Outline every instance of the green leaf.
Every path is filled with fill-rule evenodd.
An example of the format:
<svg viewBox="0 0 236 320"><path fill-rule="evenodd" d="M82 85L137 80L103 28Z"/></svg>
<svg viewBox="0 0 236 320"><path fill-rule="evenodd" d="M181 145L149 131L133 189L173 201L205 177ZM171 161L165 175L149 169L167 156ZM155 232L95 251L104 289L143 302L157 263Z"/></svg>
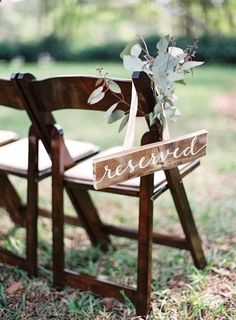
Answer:
<svg viewBox="0 0 236 320"><path fill-rule="evenodd" d="M116 103L114 104L110 107L109 108L105 113L105 118L108 119L109 119L109 118L112 113L116 108L118 104L119 103Z"/></svg>
<svg viewBox="0 0 236 320"><path fill-rule="evenodd" d="M145 63L145 62L140 59L140 58L128 55L124 55L123 60L124 67L126 70L133 71L142 71L143 67Z"/></svg>
<svg viewBox="0 0 236 320"><path fill-rule="evenodd" d="M115 93L121 93L121 89L119 85L114 81L113 80L109 80L108 85L109 85L109 89Z"/></svg>
<svg viewBox="0 0 236 320"><path fill-rule="evenodd" d="M109 118L108 119L108 123L110 124L114 122L115 122L121 118L122 118L125 113L124 111L120 110L114 110L111 114Z"/></svg>
<svg viewBox="0 0 236 320"><path fill-rule="evenodd" d="M181 80L174 81L177 83L184 85L186 85L186 83L183 79Z"/></svg>
<svg viewBox="0 0 236 320"><path fill-rule="evenodd" d="M160 113L161 111L162 113L162 107L160 102L156 104L154 108L154 111L156 115Z"/></svg>
<svg viewBox="0 0 236 320"><path fill-rule="evenodd" d="M165 109L165 113L167 118L171 118L174 117L176 110L176 108L174 107L168 107L166 108Z"/></svg>
<svg viewBox="0 0 236 320"><path fill-rule="evenodd" d="M121 132L128 122L129 116L129 114L128 114L124 115L124 116L120 124L119 129L119 134Z"/></svg>
<svg viewBox="0 0 236 320"><path fill-rule="evenodd" d="M142 51L142 49L140 45L139 44L135 44L131 49L130 52L131 56L133 56L138 57Z"/></svg>
<svg viewBox="0 0 236 320"><path fill-rule="evenodd" d="M164 38L161 38L158 42L156 46L158 50L159 53L166 53L169 43L169 39L168 41L167 37L162 37Z"/></svg>
<svg viewBox="0 0 236 320"><path fill-rule="evenodd" d="M105 93L103 91L102 93L103 87L104 86L101 86L99 87L92 92L89 97L87 102L89 103L87 104L94 104L101 100L102 100L103 96L104 98Z"/></svg>
<svg viewBox="0 0 236 320"><path fill-rule="evenodd" d="M151 113L153 112L149 113L149 122L150 126L151 126L157 122L157 116L155 112Z"/></svg>
<svg viewBox="0 0 236 320"><path fill-rule="evenodd" d="M160 116L158 117L162 125L165 127L166 123L166 119L164 115L162 114L164 113L160 113Z"/></svg>
<svg viewBox="0 0 236 320"><path fill-rule="evenodd" d="M130 55L131 51L131 48L138 43L137 42L136 40L131 41L133 42L128 43L120 54L121 59L123 59L124 55Z"/></svg>
<svg viewBox="0 0 236 320"><path fill-rule="evenodd" d="M173 107L174 105L173 101L167 98L165 98L165 100L169 105Z"/></svg>
<svg viewBox="0 0 236 320"><path fill-rule="evenodd" d="M205 63L202 61L188 61L186 62L182 65L182 70L188 70L201 65Z"/></svg>
<svg viewBox="0 0 236 320"><path fill-rule="evenodd" d="M182 72L170 72L168 75L168 80L173 81L171 82L178 81L179 81L183 79L184 77L184 73Z"/></svg>

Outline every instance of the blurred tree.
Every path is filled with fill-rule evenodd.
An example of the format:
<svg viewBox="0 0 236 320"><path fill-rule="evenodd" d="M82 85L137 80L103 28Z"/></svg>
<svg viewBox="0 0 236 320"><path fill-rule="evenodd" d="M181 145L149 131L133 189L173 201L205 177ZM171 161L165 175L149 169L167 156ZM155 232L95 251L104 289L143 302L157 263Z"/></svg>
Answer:
<svg viewBox="0 0 236 320"><path fill-rule="evenodd" d="M167 9L170 13L176 24L180 29L180 33L184 33L188 35L191 35L197 32L213 33L227 33L229 34L234 32L236 23L235 21L236 15L236 0L156 0L157 4Z"/></svg>
<svg viewBox="0 0 236 320"><path fill-rule="evenodd" d="M131 20L133 25L137 29L136 33L139 33L139 26L142 26L142 31L145 24L151 30L155 30L160 22L163 18L163 8L169 13L169 20L165 21L166 25L171 23L173 31L179 30L179 33L190 35L197 33L217 33L228 34L232 33L235 28L236 0L122 0L118 1L114 0L45 0L39 2L42 15L47 21L52 30L61 36L67 37L78 31L78 28L86 33L88 24L92 25L96 25L97 31L101 31L98 26L103 24L103 29L106 29L106 23L113 27L113 37L117 38L114 33L120 31L119 24L126 26Z"/></svg>
<svg viewBox="0 0 236 320"><path fill-rule="evenodd" d="M76 48L95 44L100 44L106 42L120 40L128 41L137 34L141 34L145 36L149 34L164 34L169 33L177 36L182 34L192 35L206 33L228 35L235 35L236 0L118 0L32 0L24 0L16 2L12 0L3 0L0 4L0 40L11 39L14 41L36 40L51 35L68 40Z"/></svg>
<svg viewBox="0 0 236 320"><path fill-rule="evenodd" d="M156 23L159 15L156 3L152 0L130 0L110 1L102 0L98 1L92 0L44 0L43 2L39 2L42 22L43 26L47 26L48 33L55 33L57 36L73 40L82 39L84 44L91 39L95 42L115 41L119 39L130 39L130 35L133 36L138 33L147 34L152 30L156 30ZM155 19L150 19L150 16L155 16Z"/></svg>

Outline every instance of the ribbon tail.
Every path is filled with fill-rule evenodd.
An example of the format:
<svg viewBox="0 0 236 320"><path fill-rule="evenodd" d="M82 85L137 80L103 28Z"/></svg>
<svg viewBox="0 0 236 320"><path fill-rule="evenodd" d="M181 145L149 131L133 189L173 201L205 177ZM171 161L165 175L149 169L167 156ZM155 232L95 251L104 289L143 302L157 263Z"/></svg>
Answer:
<svg viewBox="0 0 236 320"><path fill-rule="evenodd" d="M138 106L138 98L136 90L134 85L132 81L132 89L131 102L130 109L129 118L127 126L127 129L123 145L123 149L129 149L133 147L135 131L135 123Z"/></svg>
<svg viewBox="0 0 236 320"><path fill-rule="evenodd" d="M163 130L163 140L169 140L170 138L170 133L168 124L167 119L165 112L165 111L163 112L165 119L165 124Z"/></svg>

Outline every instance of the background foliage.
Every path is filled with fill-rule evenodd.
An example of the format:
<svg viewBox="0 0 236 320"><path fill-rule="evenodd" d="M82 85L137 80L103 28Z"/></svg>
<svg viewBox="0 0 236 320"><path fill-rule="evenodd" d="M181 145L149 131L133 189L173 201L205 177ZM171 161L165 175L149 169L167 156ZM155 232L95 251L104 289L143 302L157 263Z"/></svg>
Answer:
<svg viewBox="0 0 236 320"><path fill-rule="evenodd" d="M9 61L19 56L28 62L37 60L41 54L47 52L56 60L78 61L105 60L115 61L119 59L119 54L125 44L139 34L144 36L149 46L153 48L159 37L168 33L176 37L178 45L185 47L186 43L191 43L196 34L199 38L199 57L206 61L225 62L236 63L236 40L235 36L236 2L232 0L134 0L107 1L103 0L98 1L92 0L20 0L3 0L0 4L0 59ZM93 31L96 25L96 32Z"/></svg>

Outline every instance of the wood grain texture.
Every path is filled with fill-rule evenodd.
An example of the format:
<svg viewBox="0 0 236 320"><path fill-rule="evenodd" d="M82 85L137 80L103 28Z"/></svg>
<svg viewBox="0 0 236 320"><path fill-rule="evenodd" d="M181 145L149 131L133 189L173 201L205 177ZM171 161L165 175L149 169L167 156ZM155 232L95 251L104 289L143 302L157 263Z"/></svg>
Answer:
<svg viewBox="0 0 236 320"><path fill-rule="evenodd" d="M94 185L95 189L101 189L133 178L146 175L154 172L160 170L170 169L189 162L206 155L207 137L207 130L201 130L196 132L166 141L149 144L144 146L121 152L112 155L94 159L93 163L94 177Z"/></svg>
<svg viewBox="0 0 236 320"><path fill-rule="evenodd" d="M105 111L114 103L118 102L118 99L109 89L106 93L103 99L97 103L93 104L88 104L88 99L90 95L95 88L100 86L95 84L100 77L90 76L81 76L62 76L40 80L34 80L32 83L32 89L36 98L38 97L40 101L38 105L40 111L53 111L61 109L80 109L101 111ZM126 80L116 79L112 79L120 86L122 93L125 97L125 101L129 104L119 103L119 109L126 111L128 111L131 97L131 90L132 84L131 80Z"/></svg>
<svg viewBox="0 0 236 320"><path fill-rule="evenodd" d="M11 81L7 79L0 79L0 105L17 109L24 110L24 106L19 95L18 90L15 84Z"/></svg>

